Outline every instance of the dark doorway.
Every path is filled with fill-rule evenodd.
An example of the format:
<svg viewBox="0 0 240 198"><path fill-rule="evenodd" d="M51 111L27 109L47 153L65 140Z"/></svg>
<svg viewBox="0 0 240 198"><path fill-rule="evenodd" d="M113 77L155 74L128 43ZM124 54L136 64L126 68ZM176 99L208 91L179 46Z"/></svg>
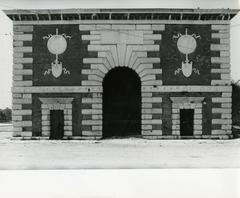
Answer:
<svg viewBox="0 0 240 198"><path fill-rule="evenodd" d="M193 136L193 124L194 114L194 110L192 109L180 109L180 135L183 136Z"/></svg>
<svg viewBox="0 0 240 198"><path fill-rule="evenodd" d="M133 136L141 134L141 83L140 79L136 73L132 70L126 67L119 67L111 70L105 77L103 83L103 137L114 137Z"/></svg>
<svg viewBox="0 0 240 198"><path fill-rule="evenodd" d="M64 134L64 114L63 110L51 110L50 113L50 123L51 127L50 134L50 139L62 139Z"/></svg>

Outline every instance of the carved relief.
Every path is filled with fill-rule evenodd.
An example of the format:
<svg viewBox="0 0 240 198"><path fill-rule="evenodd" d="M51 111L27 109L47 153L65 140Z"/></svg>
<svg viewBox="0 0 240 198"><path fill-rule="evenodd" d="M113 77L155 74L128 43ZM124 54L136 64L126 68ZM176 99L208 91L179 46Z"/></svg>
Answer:
<svg viewBox="0 0 240 198"><path fill-rule="evenodd" d="M175 70L174 74L176 75L180 73L181 70L183 74L186 77L190 77L192 73L193 72L199 75L200 75L199 69L193 68L193 62L189 60L188 55L194 52L197 46L197 45L196 39L201 37L200 36L195 34L190 35L188 34L188 30L189 29L185 28L185 34L183 35L180 33L177 34L179 35L175 35L174 34L173 39L178 39L177 42L177 47L179 51L183 54L185 54L185 60L182 62L182 66L176 70Z"/></svg>
<svg viewBox="0 0 240 198"><path fill-rule="evenodd" d="M70 74L70 71L63 67L62 62L59 61L59 55L64 53L66 51L67 47L67 43L66 39L70 39L72 37L65 34L58 35L58 29L56 29L56 34L54 35L49 34L48 36L44 36L43 39L47 39L47 47L50 53L54 54L55 55L55 59L54 62L51 63L51 69L49 69L44 72L44 76L51 73L52 71L52 75L56 78L60 77L63 71L64 74Z"/></svg>

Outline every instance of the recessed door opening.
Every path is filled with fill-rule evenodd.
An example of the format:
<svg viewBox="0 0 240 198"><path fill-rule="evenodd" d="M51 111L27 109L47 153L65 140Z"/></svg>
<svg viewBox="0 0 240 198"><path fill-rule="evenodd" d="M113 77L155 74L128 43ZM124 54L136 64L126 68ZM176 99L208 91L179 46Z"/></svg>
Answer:
<svg viewBox="0 0 240 198"><path fill-rule="evenodd" d="M180 135L183 136L193 136L193 126L194 114L194 110L192 109L180 109Z"/></svg>
<svg viewBox="0 0 240 198"><path fill-rule="evenodd" d="M63 110L51 110L50 113L50 139L62 139L64 135L64 114Z"/></svg>
<svg viewBox="0 0 240 198"><path fill-rule="evenodd" d="M125 67L117 67L108 72L104 79L103 84L103 137L118 137L135 136L141 134L141 82L139 77L136 72L129 68Z"/></svg>

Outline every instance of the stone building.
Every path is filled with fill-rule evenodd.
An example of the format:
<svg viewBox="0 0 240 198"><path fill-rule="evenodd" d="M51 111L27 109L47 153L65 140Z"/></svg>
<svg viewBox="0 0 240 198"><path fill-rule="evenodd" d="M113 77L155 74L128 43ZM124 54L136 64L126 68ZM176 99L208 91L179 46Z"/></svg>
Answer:
<svg viewBox="0 0 240 198"><path fill-rule="evenodd" d="M36 138L49 139L96 139L114 137L138 136L151 139L204 138L232 138L231 99L232 93L230 71L230 20L236 15L238 10L222 9L68 9L66 10L5 10L6 15L13 21L13 53L14 60L13 69L13 116L14 136L26 139Z"/></svg>

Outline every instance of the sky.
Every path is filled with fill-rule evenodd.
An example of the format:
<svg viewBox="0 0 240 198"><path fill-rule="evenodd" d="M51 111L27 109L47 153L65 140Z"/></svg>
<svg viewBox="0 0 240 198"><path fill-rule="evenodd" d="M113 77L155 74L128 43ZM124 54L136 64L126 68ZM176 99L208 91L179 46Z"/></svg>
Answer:
<svg viewBox="0 0 240 198"><path fill-rule="evenodd" d="M223 8L240 9L240 0L0 0L0 61L1 59L0 68L0 109L8 107L12 108L11 107L11 97L12 75L12 21L1 11L7 9L37 9L78 8L199 8ZM240 49L240 12L231 22L231 69L232 79L235 81L240 80L240 67L238 63L240 59L239 53Z"/></svg>

